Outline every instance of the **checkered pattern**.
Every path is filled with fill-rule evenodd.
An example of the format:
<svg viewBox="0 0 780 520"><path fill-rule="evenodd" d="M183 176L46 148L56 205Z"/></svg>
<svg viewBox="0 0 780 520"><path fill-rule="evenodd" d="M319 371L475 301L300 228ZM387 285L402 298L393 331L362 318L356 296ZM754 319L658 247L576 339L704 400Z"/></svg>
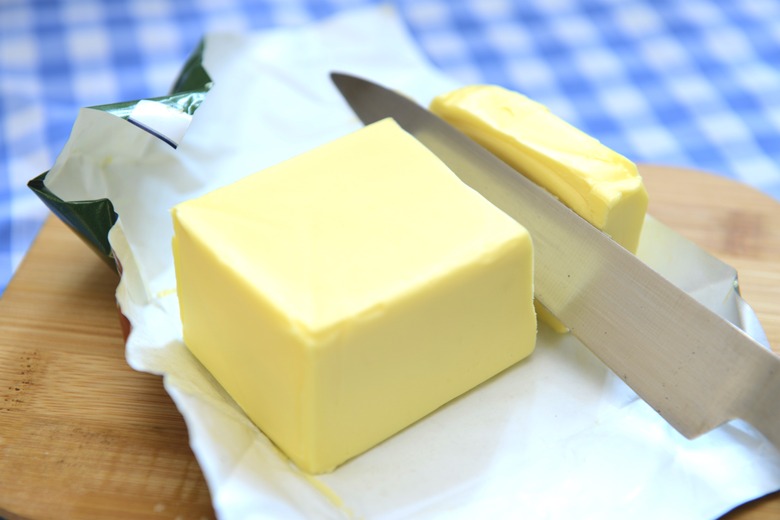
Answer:
<svg viewBox="0 0 780 520"><path fill-rule="evenodd" d="M744 181L780 200L780 3L770 0L723 2L716 0L453 0L398 0L397 7L424 52L436 66L463 83L490 82L516 89L550 106L556 113L634 160L697 167ZM249 30L300 24L377 0L3 0L0 9L0 293L23 256L47 212L25 185L26 181L50 167L66 139L79 107L164 95L187 56L205 32L219 30Z"/></svg>

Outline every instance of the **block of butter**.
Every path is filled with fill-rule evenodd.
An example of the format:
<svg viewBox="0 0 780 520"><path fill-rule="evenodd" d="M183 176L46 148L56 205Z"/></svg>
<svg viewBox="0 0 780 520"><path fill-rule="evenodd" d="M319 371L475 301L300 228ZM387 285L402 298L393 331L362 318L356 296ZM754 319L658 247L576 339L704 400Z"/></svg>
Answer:
<svg viewBox="0 0 780 520"><path fill-rule="evenodd" d="M554 115L544 106L519 93L491 85L475 85L458 89L434 98L430 107L432 111L485 147L514 168L547 190L590 223L607 234L632 253L636 252L648 204L648 196L635 164L626 158ZM539 317L561 333L567 329L544 309L539 307Z"/></svg>
<svg viewBox="0 0 780 520"><path fill-rule="evenodd" d="M175 265L185 344L252 420L299 467L309 473L324 473L374 446L453 399L529 355L535 346L536 324L532 291L532 242L526 230L460 181L442 162L389 118L172 209Z"/></svg>

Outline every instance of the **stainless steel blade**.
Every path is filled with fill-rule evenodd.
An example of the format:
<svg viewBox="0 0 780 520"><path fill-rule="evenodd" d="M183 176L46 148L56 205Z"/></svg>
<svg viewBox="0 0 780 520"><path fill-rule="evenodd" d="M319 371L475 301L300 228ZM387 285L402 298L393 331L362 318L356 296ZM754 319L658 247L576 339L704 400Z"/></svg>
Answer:
<svg viewBox="0 0 780 520"><path fill-rule="evenodd" d="M535 250L535 296L570 328L572 333L684 436L693 438L733 418L745 419L762 432L776 447L780 447L780 359L734 326L694 300L515 170L447 123L403 95L360 78L334 72L332 80L364 125L390 116L445 162L464 182L530 230Z"/></svg>

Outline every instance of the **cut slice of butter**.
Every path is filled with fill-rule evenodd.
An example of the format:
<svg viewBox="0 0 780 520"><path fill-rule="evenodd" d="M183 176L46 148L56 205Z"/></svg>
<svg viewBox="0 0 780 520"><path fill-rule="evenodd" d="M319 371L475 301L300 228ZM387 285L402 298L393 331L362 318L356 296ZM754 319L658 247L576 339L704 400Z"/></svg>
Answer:
<svg viewBox="0 0 780 520"><path fill-rule="evenodd" d="M632 253L636 253L648 203L648 197L641 178L634 163L551 113L545 106L521 94L498 86L486 85L473 85L444 94L431 101L431 110L555 196L574 211ZM539 318L561 333L567 329L545 309L539 307Z"/></svg>
<svg viewBox="0 0 780 520"><path fill-rule="evenodd" d="M526 230L460 181L439 159L389 118L173 209L175 264L185 343L262 431L305 472L325 473L377 444L461 394L531 354L537 337L532 282L532 242Z"/></svg>

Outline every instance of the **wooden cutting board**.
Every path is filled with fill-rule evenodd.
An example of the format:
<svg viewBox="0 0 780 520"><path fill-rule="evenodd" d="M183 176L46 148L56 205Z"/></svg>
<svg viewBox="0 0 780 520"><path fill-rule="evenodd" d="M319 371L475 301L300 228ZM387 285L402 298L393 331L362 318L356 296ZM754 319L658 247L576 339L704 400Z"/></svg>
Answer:
<svg viewBox="0 0 780 520"><path fill-rule="evenodd" d="M189 446L185 424L156 376L135 372L124 361L123 339L113 296L118 278L62 224L51 217L0 301L0 519L111 519L115 518L184 519L214 518L209 491ZM641 168L651 197L651 214L739 270L743 295L757 312L774 348L780 349L780 203L748 187L714 176L676 168L649 166ZM737 509L728 518L770 519L780 516L780 494L775 494Z"/></svg>

